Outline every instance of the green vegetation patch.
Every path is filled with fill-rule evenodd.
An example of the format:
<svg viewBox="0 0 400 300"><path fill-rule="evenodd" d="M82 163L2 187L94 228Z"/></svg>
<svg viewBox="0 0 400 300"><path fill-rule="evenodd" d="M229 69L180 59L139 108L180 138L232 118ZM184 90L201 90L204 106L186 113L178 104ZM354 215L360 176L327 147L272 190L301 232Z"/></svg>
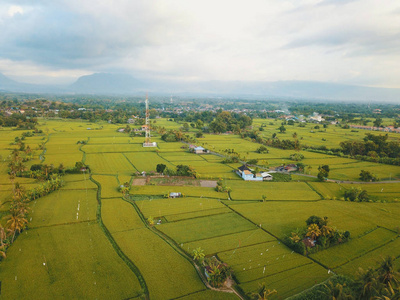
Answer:
<svg viewBox="0 0 400 300"><path fill-rule="evenodd" d="M226 185L232 187L231 195L233 200L262 200L262 196L265 195L267 200L295 200L299 201L303 200L307 201L314 200L319 200L320 196L305 183L301 182L247 182L243 181L233 182L227 181Z"/></svg>
<svg viewBox="0 0 400 300"><path fill-rule="evenodd" d="M179 243L184 243L218 236L222 236L227 234L249 230L253 229L256 227L246 220L236 214L230 213L225 214L215 215L206 217L180 221L172 223L162 224L156 227Z"/></svg>
<svg viewBox="0 0 400 300"><path fill-rule="evenodd" d="M126 158L130 161L130 163L134 165L136 169L140 172L144 171L147 172L156 172L156 168L157 164L164 164L169 168L175 169L174 168L176 167L158 155L154 152L136 152L134 153L127 153L125 154Z"/></svg>
<svg viewBox="0 0 400 300"><path fill-rule="evenodd" d="M193 266L183 257L177 253L174 249L152 232L146 228L124 232L114 233L113 236L122 250L135 264L140 270L145 280L149 290L151 299L170 299L190 294L198 291L205 290L205 287L200 279Z"/></svg>
<svg viewBox="0 0 400 300"><path fill-rule="evenodd" d="M216 192L214 188L209 188L193 186L156 186L149 185L145 186L136 186L132 187L131 193L137 195L160 195L162 196L170 192L179 192L187 196L196 197L206 197L219 199L223 200L228 198L227 193L220 193Z"/></svg>
<svg viewBox="0 0 400 300"><path fill-rule="evenodd" d="M333 269L354 259L360 256L364 255L372 250L381 246L388 242L397 237L397 234L393 232L383 228L377 228L377 229L359 238L350 239L347 243L340 245L334 246L330 248L311 255L309 256L327 266L331 269Z"/></svg>
<svg viewBox="0 0 400 300"><path fill-rule="evenodd" d="M124 156L122 153L101 153L99 154L91 154L86 156L85 164L90 166L92 172L96 174L119 174L130 175L136 171L134 168Z"/></svg>
<svg viewBox="0 0 400 300"><path fill-rule="evenodd" d="M189 219L206 216L214 215L219 214L230 213L231 211L226 207L221 207L221 208L201 210L187 213L182 213L164 216L168 222L174 222Z"/></svg>
<svg viewBox="0 0 400 300"><path fill-rule="evenodd" d="M82 223L29 230L21 235L9 250L7 259L2 262L1 281L2 281L1 292L2 298L9 299L56 299L62 297L68 299L124 299L136 297L141 294L141 287L135 275L118 256L100 229L97 224Z"/></svg>
<svg viewBox="0 0 400 300"><path fill-rule="evenodd" d="M262 227L282 239L286 234L290 234L295 228L301 228L305 226L304 219L310 215L329 216L329 221L332 226L348 230L353 238L368 232L377 227L377 225L395 230L399 226L398 221L400 214L400 208L398 204L394 203L362 203L328 200L322 200L312 204L300 201L296 202L276 202L254 203L239 205L231 205L232 208L251 220L257 224L262 224Z"/></svg>
<svg viewBox="0 0 400 300"><path fill-rule="evenodd" d="M176 215L178 219L180 215L185 215L188 213L194 213L203 211L208 212L214 209L224 209L228 210L221 202L215 199L201 198L184 197L182 198L167 198L148 200L143 200L137 203L139 208L146 218L150 216L156 217L157 216L165 216L168 220L170 215L172 218Z"/></svg>
<svg viewBox="0 0 400 300"><path fill-rule="evenodd" d="M93 175L93 179L100 183L101 187L101 197L104 198L118 197L122 197L122 193L118 191L119 184L117 179L116 176L100 175Z"/></svg>
<svg viewBox="0 0 400 300"><path fill-rule="evenodd" d="M110 232L112 234L116 232L131 230L145 227L133 206L129 203L119 198L115 198L113 199L102 199L101 215L104 224Z"/></svg>
<svg viewBox="0 0 400 300"><path fill-rule="evenodd" d="M275 241L275 238L260 229L253 230L230 234L227 234L223 236L216 237L193 242L185 243L183 247L185 251L191 252L194 249L201 247L206 255L210 255L226 251L234 251L242 247L273 241Z"/></svg>
<svg viewBox="0 0 400 300"><path fill-rule="evenodd" d="M31 211L28 218L31 220L30 227L36 227L77 222L87 221L96 219L96 210L97 206L96 195L96 191L92 190L85 192L77 190L58 190L46 196L37 199L31 202L30 205Z"/></svg>
<svg viewBox="0 0 400 300"><path fill-rule="evenodd" d="M398 257L400 256L400 240L397 236L394 240L379 248L353 260L346 264L333 270L340 274L351 275L355 275L360 267L366 270L370 267L373 267L380 263L382 258L389 256ZM395 262L395 269L398 270L400 266L400 261L397 259Z"/></svg>
<svg viewBox="0 0 400 300"><path fill-rule="evenodd" d="M247 293L255 292L261 283L265 283L268 289L276 289L278 293L275 295L284 299L311 287L314 285L323 281L330 277L326 269L315 263L311 263L288 269L282 272L273 274L256 280L238 285Z"/></svg>

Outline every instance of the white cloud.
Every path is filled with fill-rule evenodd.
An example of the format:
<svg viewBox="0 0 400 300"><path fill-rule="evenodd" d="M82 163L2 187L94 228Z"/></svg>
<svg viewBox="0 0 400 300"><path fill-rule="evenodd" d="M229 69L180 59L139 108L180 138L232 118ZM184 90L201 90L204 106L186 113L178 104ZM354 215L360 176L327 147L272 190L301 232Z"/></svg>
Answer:
<svg viewBox="0 0 400 300"><path fill-rule="evenodd" d="M16 14L21 14L21 16L24 12L23 8L20 6L13 5L9 7L8 11L8 15L11 17L12 17Z"/></svg>
<svg viewBox="0 0 400 300"><path fill-rule="evenodd" d="M361 84L400 87L398 82L400 66L400 20L397 15L400 8L397 0L337 0L254 0L245 2L236 0L203 1L191 0L156 0L140 1L82 0L47 1L5 0L10 10L7 16L0 14L0 58L18 64L22 61L30 63L50 76L76 72L77 76L84 70L91 72L124 71L131 72L136 76L156 76L197 80L310 80L348 82ZM12 14L19 19L10 18L10 11L13 6ZM25 70L17 68L22 75Z"/></svg>

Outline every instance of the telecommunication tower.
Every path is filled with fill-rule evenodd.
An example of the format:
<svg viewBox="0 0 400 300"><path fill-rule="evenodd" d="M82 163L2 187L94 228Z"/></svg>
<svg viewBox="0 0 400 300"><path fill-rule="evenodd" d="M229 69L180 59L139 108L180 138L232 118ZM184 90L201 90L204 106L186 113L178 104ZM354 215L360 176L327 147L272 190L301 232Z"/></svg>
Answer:
<svg viewBox="0 0 400 300"><path fill-rule="evenodd" d="M157 145L157 143L155 142L151 142L150 127L149 114L148 97L146 93L146 98L145 102L146 106L146 111L145 130L145 142L143 143L143 147L156 147Z"/></svg>

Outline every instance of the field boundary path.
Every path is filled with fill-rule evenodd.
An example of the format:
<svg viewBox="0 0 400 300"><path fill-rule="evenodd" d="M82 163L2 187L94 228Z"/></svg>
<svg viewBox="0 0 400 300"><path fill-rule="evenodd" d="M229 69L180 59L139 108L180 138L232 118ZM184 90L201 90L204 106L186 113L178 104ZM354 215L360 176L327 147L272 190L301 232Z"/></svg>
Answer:
<svg viewBox="0 0 400 300"><path fill-rule="evenodd" d="M139 269L129 258L122 250L116 242L108 229L104 224L101 215L101 184L94 179L90 176L90 180L97 185L98 189L97 190L97 196L96 196L98 204L98 208L96 213L97 219L101 228L113 247L116 252L137 277L145 295L145 300L149 300L149 293L147 285L144 278Z"/></svg>

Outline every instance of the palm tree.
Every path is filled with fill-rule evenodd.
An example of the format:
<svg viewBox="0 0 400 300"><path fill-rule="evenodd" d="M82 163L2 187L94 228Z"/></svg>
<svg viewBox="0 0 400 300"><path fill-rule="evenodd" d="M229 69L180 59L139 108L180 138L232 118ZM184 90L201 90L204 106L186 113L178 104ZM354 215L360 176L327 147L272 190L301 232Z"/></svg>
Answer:
<svg viewBox="0 0 400 300"><path fill-rule="evenodd" d="M204 255L204 250L200 247L197 248L192 251L193 257L193 259L199 261L201 263L203 261L205 254Z"/></svg>
<svg viewBox="0 0 400 300"><path fill-rule="evenodd" d="M316 240L317 237L321 235L321 230L320 230L318 225L316 224L310 224L309 228L308 226L308 231L306 235L306 236L312 238L310 239Z"/></svg>
<svg viewBox="0 0 400 300"><path fill-rule="evenodd" d="M278 292L274 289L272 290L266 288L266 284L264 282L261 284L259 284L259 287L256 293L252 293L251 296L256 300L266 300L272 295L277 293Z"/></svg>
<svg viewBox="0 0 400 300"><path fill-rule="evenodd" d="M11 242L12 243L13 243L17 230L19 234L25 227L28 222L24 215L18 211L14 210L11 215L10 215L6 225L7 226L7 230L13 235Z"/></svg>
<svg viewBox="0 0 400 300"><path fill-rule="evenodd" d="M380 266L378 270L378 280L382 283L387 286L389 284L393 286L397 286L399 285L399 281L397 277L400 275L400 273L395 270L394 267L393 262L394 260L392 256L387 256L387 257L383 259Z"/></svg>
<svg viewBox="0 0 400 300"><path fill-rule="evenodd" d="M359 268L358 275L358 279L361 284L359 293L362 300L363 299L369 299L371 298L378 293L377 288L378 283L375 272L372 268L370 268L366 271L365 271L361 268Z"/></svg>
<svg viewBox="0 0 400 300"><path fill-rule="evenodd" d="M336 283L336 285L335 285L330 281L329 281L327 286L326 284L324 285L328 290L326 294L333 300L348 300L353 299L353 296L352 296L344 291L345 284Z"/></svg>

